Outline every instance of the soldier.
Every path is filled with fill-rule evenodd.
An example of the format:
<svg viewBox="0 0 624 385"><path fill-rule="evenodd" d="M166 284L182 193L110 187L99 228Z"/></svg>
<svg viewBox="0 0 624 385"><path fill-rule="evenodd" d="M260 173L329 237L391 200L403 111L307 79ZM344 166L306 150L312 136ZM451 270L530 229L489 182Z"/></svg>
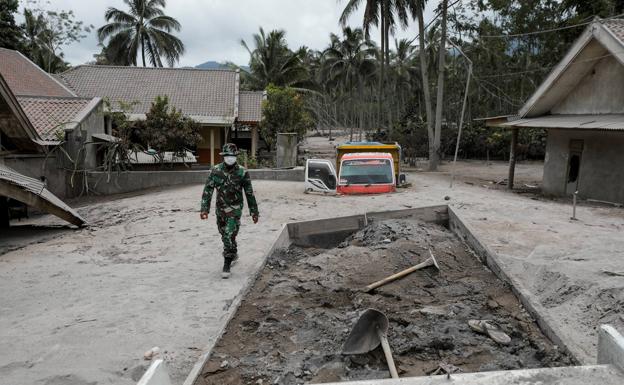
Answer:
<svg viewBox="0 0 624 385"><path fill-rule="evenodd" d="M243 190L246 197L248 205L254 224L258 222L259 213L250 178L248 172L242 167L237 164L238 149L235 144L228 143L223 146L223 151L219 154L223 156L224 162L217 165L212 168L204 189L201 202L201 212L200 217L203 221L208 218L213 190L218 190L215 204L217 223L224 247L223 251L224 263L222 274L222 278L227 279L230 275L230 269L233 262L238 258L236 238L240 225L243 208Z"/></svg>

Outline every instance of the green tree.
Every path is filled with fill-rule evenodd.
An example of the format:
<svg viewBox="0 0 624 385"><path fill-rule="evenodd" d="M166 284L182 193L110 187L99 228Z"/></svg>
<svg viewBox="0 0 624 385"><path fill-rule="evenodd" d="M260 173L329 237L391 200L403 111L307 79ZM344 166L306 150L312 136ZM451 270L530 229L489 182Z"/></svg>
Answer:
<svg viewBox="0 0 624 385"><path fill-rule="evenodd" d="M249 64L250 68L249 81L254 89L264 89L270 84L282 87L295 86L306 80L308 75L302 61L302 51L292 52L288 47L285 37L285 31L281 30L274 30L266 34L263 28L259 28L259 33L253 35L253 50L243 39L240 44L250 53L250 60Z"/></svg>
<svg viewBox="0 0 624 385"><path fill-rule="evenodd" d="M117 65L137 65L137 58L140 52L142 66L146 66L146 56L151 65L157 67L163 67L162 59L164 58L170 67L178 62L185 49L183 43L177 37L173 35L171 31L180 31L181 25L176 19L165 15L163 9L166 5L166 0L123 0L129 8L129 13L110 6L105 13L105 18L108 23L97 30L100 43L105 43L107 39L106 48L107 56Z"/></svg>
<svg viewBox="0 0 624 385"><path fill-rule="evenodd" d="M278 133L296 133L301 140L310 128L315 125L307 111L306 111L303 98L293 89L289 87L282 88L270 84L267 88L267 100L264 101L262 106L263 116L260 126L260 133L270 149L274 149Z"/></svg>
<svg viewBox="0 0 624 385"><path fill-rule="evenodd" d="M169 101L167 96L158 96L152 103L150 109L146 114L146 120L137 122L137 129L139 130L141 139L146 148L155 150L157 153L161 154L166 151L172 151L179 155L184 154L187 149L195 147L202 139L199 133L199 126L197 122L183 115L181 111L169 106Z"/></svg>
<svg viewBox="0 0 624 385"><path fill-rule="evenodd" d="M28 2L33 8L24 8L24 14L25 22L23 26L27 54L36 64L49 73L60 72L68 67L64 60L63 47L79 41L86 37L85 33L89 33L94 26L85 26L83 22L76 19L73 11L57 11L45 9L37 2Z"/></svg>
<svg viewBox="0 0 624 385"><path fill-rule="evenodd" d="M0 47L16 50L22 50L22 29L16 24L14 16L18 11L18 0L0 0Z"/></svg>

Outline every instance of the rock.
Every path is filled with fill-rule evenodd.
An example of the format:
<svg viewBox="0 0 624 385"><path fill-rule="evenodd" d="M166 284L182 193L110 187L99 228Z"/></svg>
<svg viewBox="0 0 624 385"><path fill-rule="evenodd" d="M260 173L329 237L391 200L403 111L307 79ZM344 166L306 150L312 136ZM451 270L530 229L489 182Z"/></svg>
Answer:
<svg viewBox="0 0 624 385"><path fill-rule="evenodd" d="M160 353L160 348L158 347L154 347L144 353L144 359L147 360L151 360L157 357Z"/></svg>
<svg viewBox="0 0 624 385"><path fill-rule="evenodd" d="M229 362L226 360L225 360L221 362L220 367L221 368L227 368L229 366Z"/></svg>
<svg viewBox="0 0 624 385"><path fill-rule="evenodd" d="M488 300L486 304L488 308L492 309L496 309L500 306L495 300L491 299L489 300Z"/></svg>

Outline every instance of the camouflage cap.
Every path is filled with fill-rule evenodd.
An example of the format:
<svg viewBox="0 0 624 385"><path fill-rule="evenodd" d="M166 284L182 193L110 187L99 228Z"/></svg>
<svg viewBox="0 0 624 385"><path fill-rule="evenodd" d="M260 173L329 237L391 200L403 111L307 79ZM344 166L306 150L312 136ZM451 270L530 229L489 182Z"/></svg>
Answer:
<svg viewBox="0 0 624 385"><path fill-rule="evenodd" d="M227 143L223 145L222 152L219 154L223 156L228 155L233 156L237 156L239 153L238 149L236 145L232 143Z"/></svg>

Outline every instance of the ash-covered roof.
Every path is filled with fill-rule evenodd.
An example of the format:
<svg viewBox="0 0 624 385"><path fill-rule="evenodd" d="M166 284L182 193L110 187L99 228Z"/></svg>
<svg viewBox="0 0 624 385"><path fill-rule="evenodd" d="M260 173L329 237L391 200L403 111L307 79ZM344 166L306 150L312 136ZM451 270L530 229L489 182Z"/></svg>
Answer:
<svg viewBox="0 0 624 385"><path fill-rule="evenodd" d="M262 101L264 98L264 91L241 91L239 97L239 111L238 120L241 122L260 122L262 118Z"/></svg>
<svg viewBox="0 0 624 385"><path fill-rule="evenodd" d="M608 19L610 20L605 20L603 23L606 28L612 33L624 44L624 19Z"/></svg>
<svg viewBox="0 0 624 385"><path fill-rule="evenodd" d="M0 48L0 72L14 95L29 95L59 97L66 97L75 96L68 88L63 85L56 79L41 69L35 64L19 52L10 49Z"/></svg>
<svg viewBox="0 0 624 385"><path fill-rule="evenodd" d="M183 68L162 68L80 65L56 76L78 95L84 97L99 97L109 99L116 108L116 102L121 101L126 103L137 102L130 114L144 114L148 112L152 103L157 96L168 96L170 105L201 123L210 123L221 124L232 123L236 117L239 76L236 70L210 70Z"/></svg>
<svg viewBox="0 0 624 385"><path fill-rule="evenodd" d="M86 112L92 110L93 106L99 99L94 100L89 98L62 97L18 96L17 98L20 105L31 123L39 135L43 140L63 140L57 136L57 132L62 132L66 128L72 128L81 121Z"/></svg>

